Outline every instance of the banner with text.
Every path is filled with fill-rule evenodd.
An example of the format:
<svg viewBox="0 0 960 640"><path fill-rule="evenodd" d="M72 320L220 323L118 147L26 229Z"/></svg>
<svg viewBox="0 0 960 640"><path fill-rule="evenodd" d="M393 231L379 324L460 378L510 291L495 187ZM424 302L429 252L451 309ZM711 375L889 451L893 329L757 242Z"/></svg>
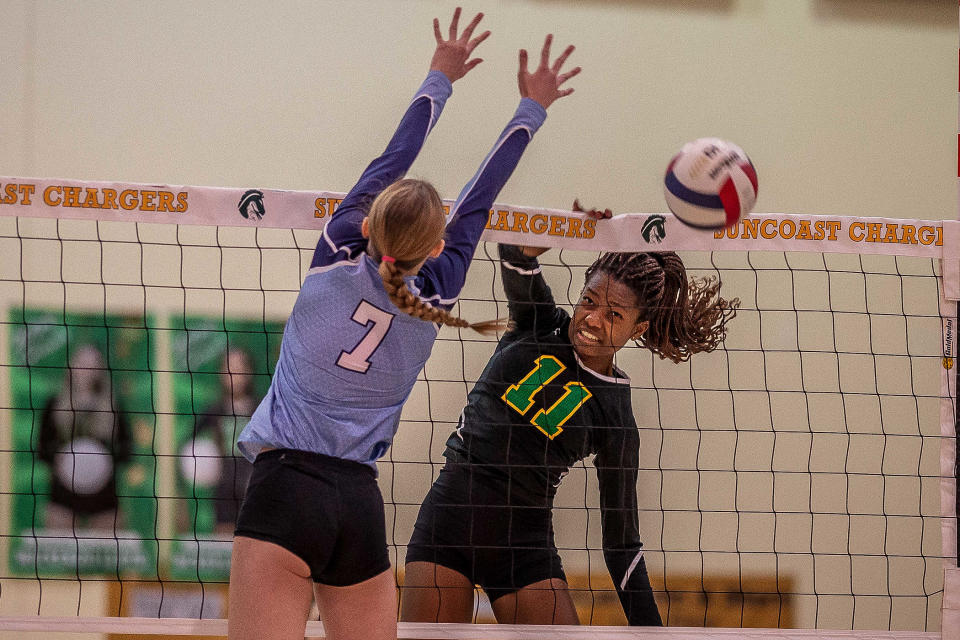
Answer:
<svg viewBox="0 0 960 640"><path fill-rule="evenodd" d="M789 251L872 254L881 253L939 258L960 256L960 248L944 241L944 220L893 219L758 213L747 216L731 228L711 232L689 227L669 213L627 213L599 222L585 215L568 211L495 204L491 209L483 240L594 251L693 250L727 249L732 250ZM228 188L0 177L0 216L34 217L268 228L321 229L346 194L327 191L291 191L256 188Z"/></svg>

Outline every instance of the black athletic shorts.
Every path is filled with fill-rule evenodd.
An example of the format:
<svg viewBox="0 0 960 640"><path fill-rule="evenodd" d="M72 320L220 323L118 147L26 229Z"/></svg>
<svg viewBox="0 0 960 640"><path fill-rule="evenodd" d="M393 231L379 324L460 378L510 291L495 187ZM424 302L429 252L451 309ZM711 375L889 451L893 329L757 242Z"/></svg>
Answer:
<svg viewBox="0 0 960 640"><path fill-rule="evenodd" d="M553 578L566 579L554 540L550 507L509 505L507 483L495 473L470 464L448 460L422 504L406 554L406 562L426 561L441 565L458 572L483 588L491 602L533 583Z"/></svg>
<svg viewBox="0 0 960 640"><path fill-rule="evenodd" d="M238 519L235 535L271 542L281 546L303 559L309 566L313 582L334 586L349 586L371 578L390 568L386 538L383 500L372 468L363 464L309 452L287 449L277 449L262 453L257 457Z"/></svg>

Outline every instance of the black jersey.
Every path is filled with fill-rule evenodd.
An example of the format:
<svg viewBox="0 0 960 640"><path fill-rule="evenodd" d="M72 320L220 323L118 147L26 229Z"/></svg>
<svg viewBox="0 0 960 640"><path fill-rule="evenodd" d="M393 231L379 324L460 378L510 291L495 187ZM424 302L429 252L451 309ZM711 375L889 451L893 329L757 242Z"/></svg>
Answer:
<svg viewBox="0 0 960 640"><path fill-rule="evenodd" d="M615 367L612 376L602 375L583 366L568 338L570 315L556 306L536 260L524 256L516 247L500 245L501 269L514 329L504 336L470 394L457 429L448 440L445 455L483 467L486 473L476 476L503 483L504 495L511 505L551 506L558 484L572 465L594 453L599 482L605 560L631 624L660 624L644 568L638 524L636 488L640 439L632 410L629 378Z"/></svg>

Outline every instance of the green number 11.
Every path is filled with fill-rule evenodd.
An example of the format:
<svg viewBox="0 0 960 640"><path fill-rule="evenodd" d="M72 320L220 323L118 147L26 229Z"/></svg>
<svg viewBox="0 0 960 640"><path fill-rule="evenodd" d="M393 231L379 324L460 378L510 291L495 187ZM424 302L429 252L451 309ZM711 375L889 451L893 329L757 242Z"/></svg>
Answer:
<svg viewBox="0 0 960 640"><path fill-rule="evenodd" d="M543 355L535 360L536 366L521 380L508 388L501 398L521 415L526 415L534 403L534 396L567 368L555 356ZM585 386L578 382L569 382L564 385L565 393L548 410L540 409L529 422L535 426L551 440L564 430L560 427L593 395Z"/></svg>

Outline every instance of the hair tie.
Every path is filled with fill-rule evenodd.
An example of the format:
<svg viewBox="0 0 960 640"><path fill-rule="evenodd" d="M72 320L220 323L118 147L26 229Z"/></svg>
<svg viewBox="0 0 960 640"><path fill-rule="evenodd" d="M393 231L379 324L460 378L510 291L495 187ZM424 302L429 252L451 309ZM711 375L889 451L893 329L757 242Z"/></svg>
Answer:
<svg viewBox="0 0 960 640"><path fill-rule="evenodd" d="M388 255L383 255L381 259L382 262L393 263L397 262L395 258Z"/></svg>

